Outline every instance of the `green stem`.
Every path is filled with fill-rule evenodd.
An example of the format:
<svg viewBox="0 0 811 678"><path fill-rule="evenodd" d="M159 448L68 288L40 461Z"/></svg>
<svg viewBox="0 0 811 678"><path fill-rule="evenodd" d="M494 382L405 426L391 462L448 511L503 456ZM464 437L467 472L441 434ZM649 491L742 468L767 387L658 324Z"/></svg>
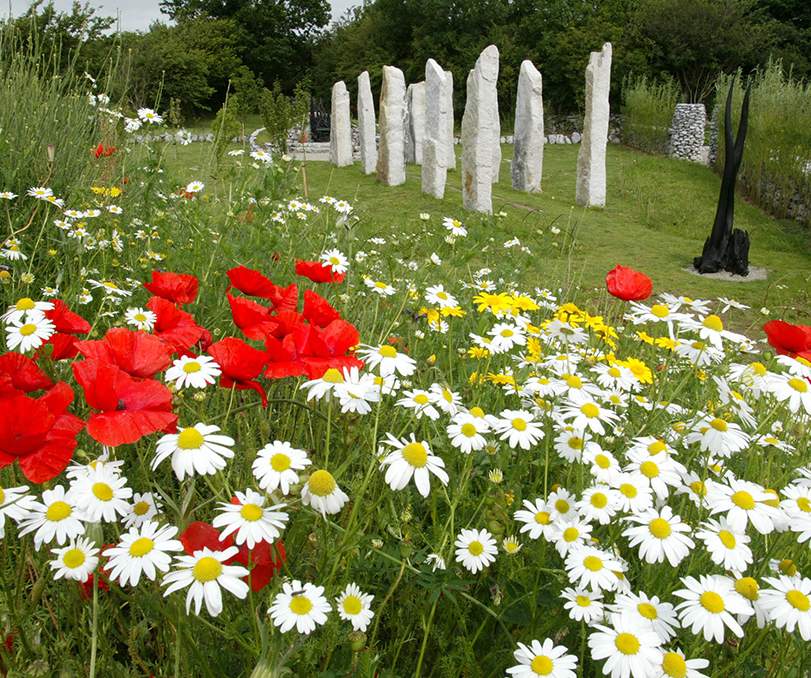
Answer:
<svg viewBox="0 0 811 678"><path fill-rule="evenodd" d="M93 576L92 622L91 653L89 674L89 678L95 678L96 672L97 649L98 637L98 575Z"/></svg>
<svg viewBox="0 0 811 678"><path fill-rule="evenodd" d="M417 663L415 670L414 677L419 678L428 640L429 635L439 598L437 595L432 606L425 629L423 638Z"/></svg>

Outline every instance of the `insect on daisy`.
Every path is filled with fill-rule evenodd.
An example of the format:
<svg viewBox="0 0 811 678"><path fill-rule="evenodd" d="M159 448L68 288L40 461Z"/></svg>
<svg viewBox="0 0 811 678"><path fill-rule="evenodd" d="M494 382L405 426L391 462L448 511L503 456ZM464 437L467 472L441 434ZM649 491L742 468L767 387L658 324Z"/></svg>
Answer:
<svg viewBox="0 0 811 678"><path fill-rule="evenodd" d="M289 518L288 514L277 509L285 508L285 504L265 506L266 497L248 488L245 493L236 492L235 503L220 503L220 512L213 520L212 525L216 528L223 528L219 540L223 541L230 535L235 532L234 541L238 546L246 543L249 549L253 549L257 543L266 542L272 544L281 534L284 529Z"/></svg>
<svg viewBox="0 0 811 678"><path fill-rule="evenodd" d="M196 475L212 475L226 467L226 460L235 456L232 447L235 441L230 437L216 434L220 427L198 423L191 427L183 428L176 434L165 435L158 441L155 456L150 464L153 470L165 459L171 457L172 468L179 480Z"/></svg>
<svg viewBox="0 0 811 678"><path fill-rule="evenodd" d="M573 655L567 654L568 650L564 645L556 646L551 639L547 638L542 642L533 639L529 646L519 642L518 649L514 651L515 660L520 664L506 669L507 673L517 678L535 678L540 676L547 678L576 678L577 658Z"/></svg>
<svg viewBox="0 0 811 678"><path fill-rule="evenodd" d="M455 542L456 562L460 563L473 574L477 573L494 562L498 550L496 541L488 530L462 529Z"/></svg>
<svg viewBox="0 0 811 678"><path fill-rule="evenodd" d="M174 383L176 389L189 388L202 389L209 385L214 384L221 371L219 364L211 357L206 355L201 355L196 357L183 356L173 361L172 366L168 368L165 374L165 381Z"/></svg>
<svg viewBox="0 0 811 678"><path fill-rule="evenodd" d="M225 564L239 552L238 547L231 547L221 551L213 551L206 547L194 552L192 556L179 556L175 558L176 568L164 576L162 584L167 587L164 596L187 587L186 608L187 614L194 602L195 615L199 615L204 601L209 615L213 617L220 615L223 608L221 588L225 589L240 599L244 599L248 594L249 586L243 579L250 573L245 567Z"/></svg>
<svg viewBox="0 0 811 678"><path fill-rule="evenodd" d="M63 578L80 582L86 581L94 571L98 563L98 555L99 549L94 546L93 542L88 539L81 537L77 539L72 539L68 545L62 548L51 550L56 557L50 564L51 569L55 571L54 578L59 579Z"/></svg>
<svg viewBox="0 0 811 678"><path fill-rule="evenodd" d="M171 559L169 553L183 551L183 544L175 538L179 530L173 526L162 526L152 521L148 521L137 527L133 527L121 536L118 544L114 547L106 549L102 554L110 560L105 567L112 581L118 581L121 586L130 585L136 587L142 575L154 582L158 571L165 574L170 569Z"/></svg>
<svg viewBox="0 0 811 678"><path fill-rule="evenodd" d="M301 490L302 503L325 515L339 513L349 498L341 489L331 473L322 468L313 472Z"/></svg>
<svg viewBox="0 0 811 678"><path fill-rule="evenodd" d="M448 484L449 478L444 469L444 461L439 457L432 454L427 442L417 441L413 433L409 438L397 439L389 433L384 444L396 448L382 460L380 468L388 467L385 476L386 483L395 491L404 489L409 482L413 478L418 491L423 497L427 497L430 492L430 477L432 473L444 485Z"/></svg>
<svg viewBox="0 0 811 678"><path fill-rule="evenodd" d="M298 632L307 635L326 622L328 613L333 609L324 595L324 588L310 583L301 583L298 579L283 584L282 591L275 596L269 610L274 625L278 627L283 634L295 627Z"/></svg>
<svg viewBox="0 0 811 678"><path fill-rule="evenodd" d="M374 596L369 594L363 593L355 583L350 583L338 597L336 600L336 605L340 618L350 622L355 631L365 632L375 613L371 609L371 604Z"/></svg>
<svg viewBox="0 0 811 678"><path fill-rule="evenodd" d="M312 463L308 457L306 451L292 447L290 443L277 440L263 447L257 454L252 466L253 474L262 490L270 492L280 489L283 495L289 494L291 486L299 482L299 475L297 471L303 470Z"/></svg>

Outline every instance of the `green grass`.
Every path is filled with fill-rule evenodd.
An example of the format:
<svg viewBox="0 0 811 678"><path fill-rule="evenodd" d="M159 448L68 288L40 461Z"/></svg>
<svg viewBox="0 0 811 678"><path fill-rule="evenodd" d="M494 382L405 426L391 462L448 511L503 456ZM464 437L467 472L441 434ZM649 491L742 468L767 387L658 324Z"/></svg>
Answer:
<svg viewBox="0 0 811 678"><path fill-rule="evenodd" d="M423 226L417 216L424 211L436 218L451 216L464 220L470 231L468 264L472 267L483 261L488 250L498 250L504 241L516 237L531 250L532 256L519 255L515 249L503 250L516 279L529 284L564 288L590 300L604 285L605 273L619 263L644 271L652 277L655 291L703 297L728 296L751 306L753 311L743 316L752 327L764 321L759 309L768 308L770 317L798 318L811 304L811 230L792 221L775 219L738 197L734 225L749 231L752 240L751 265L768 269L767 281L728 282L701 277L687 271L694 256L699 255L712 224L721 180L707 167L645 154L615 144L608 147L608 195L605 209L585 209L574 204L577 145L546 145L542 194L528 194L511 189L507 161L512 155L512 146L504 146L501 180L493 189L493 210L507 215L498 220L462 210L460 171L449 172L445 198L441 201L420 193L420 167L407 166L407 183L398 187L381 186L374 176L363 176L357 163L349 168L336 168L325 162L308 162L305 169L310 198L327 194L353 202L361 216L360 233L367 237L401 233L419 234ZM195 171L207 171L209 146L199 144L176 149L168 161L173 170L191 178ZM398 252L401 257L424 255L417 239L411 251ZM563 231L557 238L550 231L552 225ZM303 179L297 185L303 193Z"/></svg>

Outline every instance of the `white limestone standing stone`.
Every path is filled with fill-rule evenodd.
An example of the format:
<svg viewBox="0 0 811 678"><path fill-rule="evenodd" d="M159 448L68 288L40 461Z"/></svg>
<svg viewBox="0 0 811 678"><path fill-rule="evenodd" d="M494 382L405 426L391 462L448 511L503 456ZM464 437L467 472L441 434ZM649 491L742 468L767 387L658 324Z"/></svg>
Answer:
<svg viewBox="0 0 811 678"><path fill-rule="evenodd" d="M511 169L513 189L529 192L539 192L541 188L544 141L544 126L542 92L542 77L531 61L525 60L521 65L518 81L514 133L514 155Z"/></svg>
<svg viewBox="0 0 811 678"><path fill-rule="evenodd" d="M585 115L582 138L578 156L577 167L576 204L591 207L604 207L606 199L606 149L608 138L610 76L612 53L611 43L605 43L600 52L592 52L586 70L585 107Z"/></svg>
<svg viewBox="0 0 811 678"><path fill-rule="evenodd" d="M404 75L399 68L384 65L379 108L379 123L380 139L377 164L377 177L383 184L393 186L405 184L405 134L406 112L406 91Z"/></svg>
<svg viewBox="0 0 811 678"><path fill-rule="evenodd" d="M425 95L426 107L422 170L422 191L437 198L443 198L447 174L447 165L450 155L453 151L453 136L448 137L447 117L451 117L452 125L452 112L447 105L452 103L452 89L448 89L449 72L443 70L435 60L430 59L426 62L425 75Z"/></svg>
<svg viewBox="0 0 811 678"><path fill-rule="evenodd" d="M376 122L374 104L368 71L364 71L358 77L358 94L357 107L361 166L364 174L372 174L376 171L377 159L376 130Z"/></svg>
<svg viewBox="0 0 811 678"><path fill-rule="evenodd" d="M453 76L452 71L445 71L446 78L441 93L441 100L442 120L441 125L444 130L440 132L440 137L442 141L440 145L445 147L445 167L449 170L455 170L456 166L454 123L453 88Z"/></svg>
<svg viewBox="0 0 811 678"><path fill-rule="evenodd" d="M496 175L494 164L497 158L496 149L500 160L500 124L498 118L497 89L497 81L499 69L499 51L494 45L490 45L480 55L473 70L469 72L467 82L466 105L462 120L462 184L463 206L468 209L492 214L492 184Z"/></svg>
<svg viewBox="0 0 811 678"><path fill-rule="evenodd" d="M333 84L332 93L330 127L330 162L334 165L340 167L351 165L353 160L352 155L352 144L349 94L343 80Z"/></svg>
<svg viewBox="0 0 811 678"><path fill-rule="evenodd" d="M407 119L406 162L421 165L422 161L426 111L426 83L422 81L408 86L406 95L408 112Z"/></svg>

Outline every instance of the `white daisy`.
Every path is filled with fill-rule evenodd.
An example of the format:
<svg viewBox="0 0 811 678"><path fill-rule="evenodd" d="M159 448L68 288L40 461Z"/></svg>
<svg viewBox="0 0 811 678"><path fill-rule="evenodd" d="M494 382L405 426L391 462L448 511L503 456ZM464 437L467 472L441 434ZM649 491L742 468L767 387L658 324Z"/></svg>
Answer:
<svg viewBox="0 0 811 678"><path fill-rule="evenodd" d="M68 540L82 535L85 530L80 513L77 509L72 497L60 484L51 489L43 491L42 502L37 501L32 503L29 513L19 523L20 528L19 537L34 531L34 548L38 551L42 544L50 544L55 538L60 547Z"/></svg>
<svg viewBox="0 0 811 678"><path fill-rule="evenodd" d="M97 566L99 549L95 547L92 541L82 537L72 539L68 545L61 548L53 549L52 553L57 557L50 564L51 569L55 571L54 578L59 579L63 578L80 582L85 582L91 575Z"/></svg>
<svg viewBox="0 0 811 678"><path fill-rule="evenodd" d="M220 502L220 513L213 518L212 525L216 528L224 528L220 535L220 541L224 541L230 534L235 533L234 542L239 546L246 543L249 549L253 549L255 545L262 542L273 543L281 534L284 529L289 518L288 514L280 510L286 506L285 504L265 506L266 497L248 488L245 493L236 492L236 503Z"/></svg>
<svg viewBox="0 0 811 678"><path fill-rule="evenodd" d="M702 524L701 529L696 532L696 537L702 540L714 563L723 567L724 570L742 572L753 562L752 552L748 545L750 538L743 532L735 531L723 516L719 521L709 520Z"/></svg>
<svg viewBox="0 0 811 678"><path fill-rule="evenodd" d="M157 516L161 506L152 493L146 493L134 493L131 499L128 512L124 517L124 525L126 528L135 527L139 527L146 522L151 520Z"/></svg>
<svg viewBox="0 0 811 678"><path fill-rule="evenodd" d="M567 654L568 650L564 645L556 646L551 639L547 638L542 643L534 639L529 646L519 642L518 649L514 651L515 660L520 664L506 669L507 673L517 678L535 678L539 677L552 678L576 678L577 658L573 655Z"/></svg>
<svg viewBox="0 0 811 678"><path fill-rule="evenodd" d="M175 389L192 388L201 389L216 382L216 378L222 373L220 367L211 356L203 355L193 357L185 355L173 361L173 365L166 370L165 377L166 382L174 382Z"/></svg>
<svg viewBox="0 0 811 678"><path fill-rule="evenodd" d="M588 642L592 658L596 660L604 660L603 673L614 678L647 678L654 675L655 667L661 663L661 639L652 629L641 627L631 619L618 615L610 615L610 626L596 624L595 632L589 635Z"/></svg>
<svg viewBox="0 0 811 678"><path fill-rule="evenodd" d="M639 524L626 529L621 533L629 539L629 546L634 547L638 545L640 557L649 563L661 563L666 557L671 566L676 567L690 552L695 546L694 541L687 535L690 531L690 526L682 522L680 516L674 515L672 509L666 505L659 511L652 508L644 512L626 517L626 521Z"/></svg>
<svg viewBox="0 0 811 678"><path fill-rule="evenodd" d="M416 361L407 355L398 351L395 347L388 344L375 347L365 346L357 351L357 355L366 363L366 367L370 369L378 368L380 375L385 377L396 373L402 376L411 376L416 370Z"/></svg>
<svg viewBox="0 0 811 678"><path fill-rule="evenodd" d="M460 450L465 454L469 454L473 451L478 451L483 449L487 443L486 439L483 434L490 430L489 425L485 419L463 412L457 414L452 421L447 427L447 434L452 446Z"/></svg>
<svg viewBox="0 0 811 678"><path fill-rule="evenodd" d="M289 494L291 486L299 482L299 475L296 471L302 471L313 462L308 458L306 451L292 447L290 443L277 440L264 446L257 454L252 466L253 474L257 481L260 488L269 493L279 489L283 495Z"/></svg>
<svg viewBox="0 0 811 678"><path fill-rule="evenodd" d="M514 515L515 520L523 523L519 533L527 533L531 539L536 540L542 536L547 540L551 539L556 529L552 516L552 511L543 499L538 498L533 502L526 500L522 501L524 509L516 511Z"/></svg>
<svg viewBox="0 0 811 678"><path fill-rule="evenodd" d="M363 593L356 584L350 582L336 600L336 605L340 618L350 622L355 631L365 632L375 613L371 609L371 604L374 596L369 594Z"/></svg>
<svg viewBox="0 0 811 678"><path fill-rule="evenodd" d="M152 311L138 307L127 308L125 315L125 322L139 330L151 332L157 320L157 315Z"/></svg>
<svg viewBox="0 0 811 678"><path fill-rule="evenodd" d="M44 316L34 317L27 316L24 320L12 321L6 325L6 343L9 351L16 350L23 353L40 348L56 331L53 323Z"/></svg>
<svg viewBox="0 0 811 678"><path fill-rule="evenodd" d="M735 635L740 638L744 635L743 629L733 615L752 615L754 611L750 603L735 590L734 581L727 577L719 575L701 575L698 580L691 576L680 578L686 588L674 591L673 595L685 600L676 606L682 625L690 628L693 634L702 633L705 640L723 643L725 626Z"/></svg>
<svg viewBox="0 0 811 678"><path fill-rule="evenodd" d="M544 437L544 432L540 425L534 421L534 416L531 412L524 410L503 410L497 419L492 422L493 428L500 436L500 440L506 440L511 448L520 447L524 450L528 450Z"/></svg>
<svg viewBox="0 0 811 678"><path fill-rule="evenodd" d="M793 577L781 576L779 578L767 577L763 580L774 588L761 590L762 604L770 620L774 622L777 628L785 628L787 632L791 633L797 628L802 639L807 642L811 639L811 580L798 575Z"/></svg>
<svg viewBox="0 0 811 678"><path fill-rule="evenodd" d="M331 249L322 253L319 258L323 264L329 266L334 274L344 274L348 269L349 262L346 256L337 249Z"/></svg>
<svg viewBox="0 0 811 678"><path fill-rule="evenodd" d="M35 301L28 297L22 297L10 306L4 314L0 315L0 320L7 323L20 323L26 319L38 319L43 317L45 312L54 308L54 304L51 302Z"/></svg>
<svg viewBox="0 0 811 678"><path fill-rule="evenodd" d="M676 631L680 626L673 604L662 601L656 596L648 597L643 591L637 595L628 593L619 593L610 607L611 611L619 614L628 616L644 628L651 627L661 639L663 643L667 643L676 635Z"/></svg>
<svg viewBox="0 0 811 678"><path fill-rule="evenodd" d="M473 574L477 573L494 562L498 551L496 541L488 530L462 529L455 542L456 562L460 563Z"/></svg>
<svg viewBox="0 0 811 678"><path fill-rule="evenodd" d="M320 378L306 381L300 387L307 392L307 401L314 400L320 401L323 397L334 393L337 385L346 383L342 372L335 368L328 368Z"/></svg>
<svg viewBox="0 0 811 678"><path fill-rule="evenodd" d="M274 625L279 628L283 634L295 627L298 632L307 635L326 622L328 614L332 609L324 594L324 588L310 583L301 583L298 579L283 584L282 591L275 596L269 610Z"/></svg>
<svg viewBox="0 0 811 678"><path fill-rule="evenodd" d="M338 485L332 474L322 468L313 472L301 490L302 503L325 515L339 513L349 498Z"/></svg>
<svg viewBox="0 0 811 678"><path fill-rule="evenodd" d="M170 569L171 559L170 552L183 552L183 544L176 537L178 530L175 526L162 526L152 521L147 521L139 526L130 528L126 533L122 534L117 545L105 550L103 555L109 559L105 567L112 581L118 581L121 586L129 585L137 586L142 574L151 581L155 580L157 572L166 573Z"/></svg>
<svg viewBox="0 0 811 678"><path fill-rule="evenodd" d="M381 470L388 465L384 480L394 491L403 490L412 478L418 491L423 497L427 497L430 492L430 477L432 473L443 485L447 485L449 478L444 469L444 461L439 457L432 454L427 442L417 441L413 433L409 438L397 439L389 433L384 443L396 449L383 458L380 466Z"/></svg>
<svg viewBox="0 0 811 678"><path fill-rule="evenodd" d="M179 480L196 475L212 475L226 467L226 460L235 456L232 447L235 441L230 437L216 434L220 430L217 426L198 423L193 426L181 429L178 433L165 435L158 441L155 456L150 464L153 470L165 459L171 457L172 468Z"/></svg>
<svg viewBox="0 0 811 678"><path fill-rule="evenodd" d="M117 473L115 469L105 464L98 464L89 472L76 478L71 485L70 493L85 521L93 523L102 522L116 522L120 516L126 515L129 511L130 506L128 501L132 495L132 489L126 486L127 479Z"/></svg>
<svg viewBox="0 0 811 678"><path fill-rule="evenodd" d="M561 597L565 600L564 609L569 610L569 617L573 620L578 622L582 621L589 625L602 621L604 614L604 608L601 592L584 589L564 588L561 592Z"/></svg>
<svg viewBox="0 0 811 678"><path fill-rule="evenodd" d="M616 581L615 572L620 572L625 569L623 564L610 553L604 550L589 546L578 545L569 550L565 562L565 568L568 576L573 585L598 591L614 590Z"/></svg>

